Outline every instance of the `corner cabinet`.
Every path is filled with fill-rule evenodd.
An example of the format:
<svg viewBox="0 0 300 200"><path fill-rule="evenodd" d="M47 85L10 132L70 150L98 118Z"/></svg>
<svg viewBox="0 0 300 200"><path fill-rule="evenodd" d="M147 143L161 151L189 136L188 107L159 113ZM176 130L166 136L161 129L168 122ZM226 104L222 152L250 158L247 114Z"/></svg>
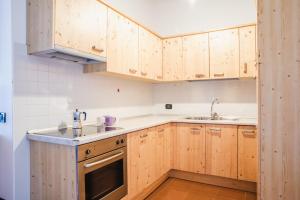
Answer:
<svg viewBox="0 0 300 200"><path fill-rule="evenodd" d="M28 31L27 35L28 53L42 56L67 60L82 62L86 59L84 64L88 64L91 61L105 61L106 53L106 47L107 7L95 0L88 0L84 1L80 0L66 0L62 1L48 0L29 0L27 5L28 15L27 19Z"/></svg>
<svg viewBox="0 0 300 200"><path fill-rule="evenodd" d="M107 36L108 34L107 41L107 72L110 72L134 76L139 76L140 72L138 60L139 58L139 34L138 25L111 9L108 9L108 19Z"/></svg>
<svg viewBox="0 0 300 200"><path fill-rule="evenodd" d="M139 27L139 60L140 76L144 78L147 78L157 80L161 80L163 79L162 68L162 40L158 37L147 30L141 27Z"/></svg>
<svg viewBox="0 0 300 200"><path fill-rule="evenodd" d="M231 125L206 125L206 174L230 178L237 179L237 152L238 146L237 141L237 126Z"/></svg>
<svg viewBox="0 0 300 200"><path fill-rule="evenodd" d="M187 80L194 80L209 79L209 41L208 34L196 34L198 35L184 36L183 39L183 66L185 73L184 79Z"/></svg>
<svg viewBox="0 0 300 200"><path fill-rule="evenodd" d="M209 33L210 55L210 78L213 79L238 78L239 78L239 70L240 66L239 61L239 36L238 29L228 29L230 30L218 31Z"/></svg>
<svg viewBox="0 0 300 200"><path fill-rule="evenodd" d="M249 26L247 27L239 28L240 44L240 77L243 78L253 78L257 76L257 64L256 59L257 61L256 55L257 57L256 50L256 27L254 26Z"/></svg>
<svg viewBox="0 0 300 200"><path fill-rule="evenodd" d="M257 178L258 158L258 137L256 128L251 126L240 126L238 129L238 179L241 180L256 182Z"/></svg>
<svg viewBox="0 0 300 200"><path fill-rule="evenodd" d="M184 76L183 62L182 55L182 37L175 37L177 38L172 38L163 40L163 71L164 81L174 81L183 80Z"/></svg>

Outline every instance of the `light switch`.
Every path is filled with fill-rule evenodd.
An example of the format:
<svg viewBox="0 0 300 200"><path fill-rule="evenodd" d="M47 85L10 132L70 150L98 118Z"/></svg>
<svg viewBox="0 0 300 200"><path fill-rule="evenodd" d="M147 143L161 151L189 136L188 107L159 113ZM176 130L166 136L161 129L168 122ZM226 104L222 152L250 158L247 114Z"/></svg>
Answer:
<svg viewBox="0 0 300 200"><path fill-rule="evenodd" d="M6 113L0 112L0 123L6 123Z"/></svg>

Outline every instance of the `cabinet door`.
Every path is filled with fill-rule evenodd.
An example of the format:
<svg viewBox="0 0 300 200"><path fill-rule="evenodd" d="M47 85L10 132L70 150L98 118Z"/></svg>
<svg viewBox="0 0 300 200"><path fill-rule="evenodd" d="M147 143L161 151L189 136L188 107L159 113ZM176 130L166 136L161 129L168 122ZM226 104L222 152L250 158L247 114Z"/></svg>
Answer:
<svg viewBox="0 0 300 200"><path fill-rule="evenodd" d="M238 29L232 29L228 30L220 31L209 33L210 55L210 78L216 79L221 78L239 78L239 44Z"/></svg>
<svg viewBox="0 0 300 200"><path fill-rule="evenodd" d="M242 28L239 29L240 41L240 77L256 77L257 70L256 69L256 27L254 26L251 26Z"/></svg>
<svg viewBox="0 0 300 200"><path fill-rule="evenodd" d="M116 12L108 8L108 21L107 54L107 70L110 72L133 75L134 76L139 76L140 72L138 62L138 25Z"/></svg>
<svg viewBox="0 0 300 200"><path fill-rule="evenodd" d="M106 44L107 22L107 7L101 3L95 0L88 0L84 1L80 0L65 0L63 1L55 1L55 44L64 47L73 49L98 56L106 57Z"/></svg>
<svg viewBox="0 0 300 200"><path fill-rule="evenodd" d="M205 125L193 124L185 124L181 123L177 125L177 131L176 135L174 139L174 168L180 170L191 172L200 173L204 174L205 170Z"/></svg>
<svg viewBox="0 0 300 200"><path fill-rule="evenodd" d="M163 40L163 79L167 81L182 80L184 76L183 64L182 55L182 37L179 37L175 38L167 39Z"/></svg>
<svg viewBox="0 0 300 200"><path fill-rule="evenodd" d="M183 37L183 67L185 71L185 79L187 80L191 80L208 79L209 77L209 49L208 34L199 34L195 35L187 36Z"/></svg>
<svg viewBox="0 0 300 200"><path fill-rule="evenodd" d="M158 79L158 80L162 79L162 40L158 37L141 27L139 27L139 62L140 74L142 77L154 79Z"/></svg>
<svg viewBox="0 0 300 200"><path fill-rule="evenodd" d="M251 181L256 182L257 178L257 168L258 164L257 157L258 148L257 141L257 134L256 127L246 126L240 126L238 130L238 178L241 180Z"/></svg>
<svg viewBox="0 0 300 200"><path fill-rule="evenodd" d="M237 126L227 125L206 125L206 174L225 177L237 179Z"/></svg>

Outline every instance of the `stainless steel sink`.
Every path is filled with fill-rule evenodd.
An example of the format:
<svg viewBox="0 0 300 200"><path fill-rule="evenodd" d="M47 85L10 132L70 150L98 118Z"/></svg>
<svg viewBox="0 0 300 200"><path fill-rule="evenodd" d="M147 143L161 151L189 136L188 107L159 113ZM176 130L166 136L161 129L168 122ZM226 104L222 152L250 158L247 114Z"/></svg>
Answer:
<svg viewBox="0 0 300 200"><path fill-rule="evenodd" d="M222 117L213 118L205 116L200 116L198 117L187 117L184 119L191 120L224 120L237 121L238 119L238 118Z"/></svg>

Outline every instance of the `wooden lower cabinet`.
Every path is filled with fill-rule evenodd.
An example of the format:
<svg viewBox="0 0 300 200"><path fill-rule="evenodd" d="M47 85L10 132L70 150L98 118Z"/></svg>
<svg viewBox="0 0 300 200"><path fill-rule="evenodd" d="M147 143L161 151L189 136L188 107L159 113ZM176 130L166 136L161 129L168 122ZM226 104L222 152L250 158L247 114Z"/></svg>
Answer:
<svg viewBox="0 0 300 200"><path fill-rule="evenodd" d="M194 124L178 123L177 126L177 131L174 137L174 150L173 154L174 158L174 169L191 172L205 174L205 125L199 124Z"/></svg>
<svg viewBox="0 0 300 200"><path fill-rule="evenodd" d="M206 174L211 175L220 176L230 178L237 179L237 126L229 125L206 125Z"/></svg>
<svg viewBox="0 0 300 200"><path fill-rule="evenodd" d="M127 137L127 144L128 166L128 194L127 199L131 199L140 194L141 192L163 176L166 173L171 169L171 161L170 157L171 149L171 130L168 125L159 126L128 134Z"/></svg>
<svg viewBox="0 0 300 200"><path fill-rule="evenodd" d="M238 129L238 179L241 180L256 182L257 178L258 158L257 160L258 148L257 132L255 127L251 126L240 126Z"/></svg>

